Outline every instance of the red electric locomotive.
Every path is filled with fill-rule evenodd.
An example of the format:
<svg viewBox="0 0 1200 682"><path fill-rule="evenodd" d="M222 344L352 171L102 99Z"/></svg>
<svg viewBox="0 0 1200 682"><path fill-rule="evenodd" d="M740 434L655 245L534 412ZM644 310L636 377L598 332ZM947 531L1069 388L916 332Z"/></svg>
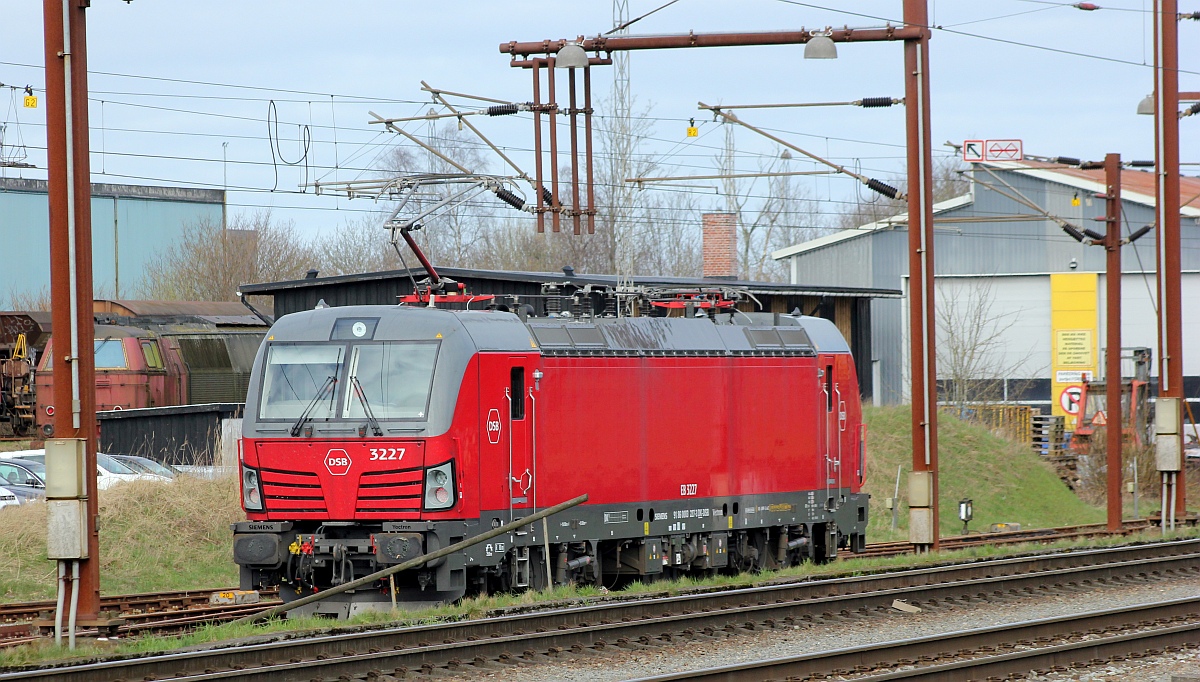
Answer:
<svg viewBox="0 0 1200 682"><path fill-rule="evenodd" d="M321 308L285 316L276 322L256 358L243 424L240 491L248 520L234 525L234 553L244 590L278 585L286 600L327 588L429 552L587 492L589 502L538 523L374 585L296 610L344 616L366 608L454 600L469 592L584 581L610 586L629 579L768 568L835 556L839 547L860 552L865 542L868 496L860 492L864 469L861 409L853 361L845 340L828 320L797 315L722 313L699 317L532 317L500 310L466 311L400 305Z"/></svg>

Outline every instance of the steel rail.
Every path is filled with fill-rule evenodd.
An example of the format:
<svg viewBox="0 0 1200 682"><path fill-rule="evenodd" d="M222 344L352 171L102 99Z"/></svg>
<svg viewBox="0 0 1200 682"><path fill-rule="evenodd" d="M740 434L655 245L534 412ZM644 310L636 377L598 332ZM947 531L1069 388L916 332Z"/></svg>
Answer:
<svg viewBox="0 0 1200 682"><path fill-rule="evenodd" d="M179 610L208 605L212 594L224 592L236 592L238 588L185 590L101 596L101 611L115 612L123 616L159 612L179 612ZM36 600L38 601L17 602L0 605L0 623L11 623L33 620L41 616L45 612L54 610L56 604L54 600ZM263 596L274 595L274 591L263 592Z"/></svg>
<svg viewBox="0 0 1200 682"><path fill-rule="evenodd" d="M1125 521L1123 527L1116 531L1109 531L1105 524L1092 524L1045 529L1032 529L1016 531L1006 531L963 536L943 536L940 541L943 550L953 550L982 546L1039 542L1052 542L1062 540L1102 536L1123 535L1147 530L1153 526L1149 520L1142 519ZM864 551L847 557L878 556L895 556L911 553L912 545L908 542L869 543Z"/></svg>
<svg viewBox="0 0 1200 682"><path fill-rule="evenodd" d="M954 681L970 679L995 679L1036 669L1058 666L1083 667L1165 646L1197 645L1197 635L1200 631L1200 597L1193 597L1007 624L981 629L960 631L814 653L638 678L628 682L668 682L678 680L702 680L726 682L748 682L766 679L820 679L824 676L856 674L856 682L892 680ZM913 667L913 661L930 661L929 665Z"/></svg>
<svg viewBox="0 0 1200 682"><path fill-rule="evenodd" d="M827 616L869 614L888 608L894 599L904 598L921 603L946 600L987 601L1046 595L1054 589L1073 591L1112 581L1147 579L1200 570L1200 540L1189 540L1013 559L979 561L971 564L887 573L880 575L782 584L486 617L476 620L343 633L199 651L193 651L0 674L0 681L50 679L74 682L171 676L175 680L283 680L361 674L371 670L406 670L453 665L453 661L484 662L524 656L533 659L575 647L601 648L642 638L649 642L680 634L772 626L777 622L801 622Z"/></svg>

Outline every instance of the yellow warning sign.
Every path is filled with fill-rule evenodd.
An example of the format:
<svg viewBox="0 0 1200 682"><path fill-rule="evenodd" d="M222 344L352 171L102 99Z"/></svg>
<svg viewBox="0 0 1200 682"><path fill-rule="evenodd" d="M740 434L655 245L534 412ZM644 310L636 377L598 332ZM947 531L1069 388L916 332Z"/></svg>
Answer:
<svg viewBox="0 0 1200 682"><path fill-rule="evenodd" d="M1073 366L1090 367L1093 363L1092 351L1093 347L1093 331L1089 329L1075 329L1071 330L1058 330L1055 334L1055 350L1058 366Z"/></svg>
<svg viewBox="0 0 1200 682"><path fill-rule="evenodd" d="M1097 411L1094 416L1092 422L1092 426L1101 426L1106 425L1107 421L1104 411Z"/></svg>
<svg viewBox="0 0 1200 682"><path fill-rule="evenodd" d="M1059 398L1052 402L1052 414L1065 417L1065 428L1070 432L1076 428L1078 415L1082 412L1082 381L1089 380L1096 370L1099 311L1098 306L1098 275L1094 273L1055 273L1050 275L1051 315L1051 395Z"/></svg>

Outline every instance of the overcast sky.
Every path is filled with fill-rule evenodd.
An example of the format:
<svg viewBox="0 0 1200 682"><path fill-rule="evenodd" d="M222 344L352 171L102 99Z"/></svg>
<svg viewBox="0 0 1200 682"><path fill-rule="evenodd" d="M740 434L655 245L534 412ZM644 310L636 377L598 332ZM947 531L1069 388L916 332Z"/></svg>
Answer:
<svg viewBox="0 0 1200 682"><path fill-rule="evenodd" d="M412 116L430 108L420 80L444 89L521 102L531 98L530 72L510 67L498 43L597 35L612 28L612 2L360 2L295 2L96 0L87 13L94 181L228 188L233 212L269 207L311 235L330 229L370 206L300 193L305 168L273 163L267 118L272 99L278 115L279 152L289 162L300 157L300 125L309 125L308 179L352 179L371 167L397 138L367 124L369 109L389 117ZM935 143L976 138L1020 138L1028 153L1098 159L1118 151L1127 159L1152 158L1151 117L1134 115L1136 103L1152 89L1150 0L1100 0L1100 11L1086 12L1055 1L930 2L935 32L930 49L933 134ZM632 53L632 86L638 114L652 118L650 133L638 149L664 157L663 174L714 173L724 133L695 103L749 103L853 100L873 96L903 97L902 46L898 43L840 45L837 61L804 61L800 47L697 49ZM900 1L806 2L681 0L632 26L631 33L670 33L836 26L869 27L900 19ZM842 108L743 112L744 120L778 131L794 143L883 177L903 172L903 112L897 107L885 110ZM0 43L0 83L44 87L41 2L5 2L5 37ZM20 92L1 88L7 144L24 140L31 164L45 168L44 100L37 110L21 108ZM527 117L475 120L531 169L532 127ZM1200 22L1186 21L1181 26L1182 90L1200 90ZM805 182L811 198L856 201L854 182L816 177ZM737 132L740 171L756 171L759 158L779 151L748 132ZM1200 162L1200 116L1181 121L1183 161ZM612 83L611 68L595 68L598 96L605 99ZM632 17L652 10L666 0L630 0ZM721 198L700 186L701 200L720 208ZM684 137L691 116L701 125L699 138ZM7 176L44 177L43 170L7 171ZM851 8L858 16L821 7ZM1200 9L1185 1L1180 11Z"/></svg>

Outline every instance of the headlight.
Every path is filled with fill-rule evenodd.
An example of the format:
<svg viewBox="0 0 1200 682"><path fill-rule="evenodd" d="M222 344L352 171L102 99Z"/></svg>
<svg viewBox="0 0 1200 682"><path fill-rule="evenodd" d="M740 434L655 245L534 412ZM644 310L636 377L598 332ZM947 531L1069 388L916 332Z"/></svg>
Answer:
<svg viewBox="0 0 1200 682"><path fill-rule="evenodd" d="M242 485L242 500L243 506L246 511L264 511L263 496L258 473L255 469L242 465L242 473L241 477Z"/></svg>
<svg viewBox="0 0 1200 682"><path fill-rule="evenodd" d="M453 460L426 470L424 504L425 510L445 510L454 506L456 495L454 486L453 467Z"/></svg>

